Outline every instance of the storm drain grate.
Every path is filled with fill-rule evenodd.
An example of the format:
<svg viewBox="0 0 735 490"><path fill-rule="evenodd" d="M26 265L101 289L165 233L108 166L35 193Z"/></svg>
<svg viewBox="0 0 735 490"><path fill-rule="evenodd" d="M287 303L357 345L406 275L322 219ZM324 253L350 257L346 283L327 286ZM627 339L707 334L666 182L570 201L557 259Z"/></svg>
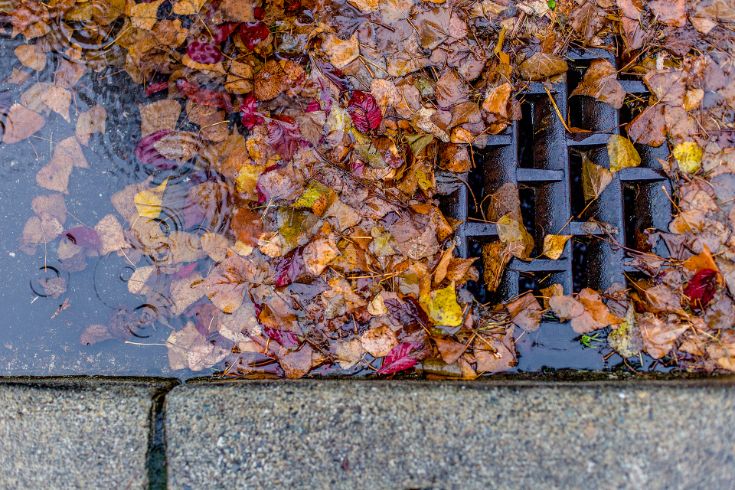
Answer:
<svg viewBox="0 0 735 490"><path fill-rule="evenodd" d="M586 50L569 53L570 70L562 81L548 87L561 114L569 113L570 125L591 131L587 133L568 134L542 83L531 83L519 96L524 115L504 133L490 137L488 146L474 152L476 168L464 176L479 203L506 183L514 183L519 189L524 222L537 244L536 256L546 234L566 234L572 236L559 260L539 259L524 261L514 258L505 269L499 287L491 294L482 283L473 288L479 302L505 301L528 290L537 291L552 284L562 284L565 295L589 287L603 291L615 283L626 284L625 249L612 243L601 226L591 226L589 221L607 223L612 227L614 241L626 248L638 249L643 230L650 228L666 230L671 219L670 186L659 161L668 157L666 144L659 148L636 145L642 160L640 167L621 169L595 202L585 209L581 178L582 154L587 155L595 164L609 168L606 143L612 134L625 134L625 124L631 120L631 111L624 106L620 111L589 97L568 97L593 59L606 59L616 66L616 58L605 50ZM462 222L457 235L457 250L462 257L480 257L482 244L498 240L496 225L482 221L466 186L462 186L446 201L448 214ZM647 89L640 80L619 78L627 94L626 101L647 97ZM555 337L552 342L569 342L574 335L568 327L559 338L560 329L547 329L544 335ZM545 359L535 353L534 358Z"/></svg>

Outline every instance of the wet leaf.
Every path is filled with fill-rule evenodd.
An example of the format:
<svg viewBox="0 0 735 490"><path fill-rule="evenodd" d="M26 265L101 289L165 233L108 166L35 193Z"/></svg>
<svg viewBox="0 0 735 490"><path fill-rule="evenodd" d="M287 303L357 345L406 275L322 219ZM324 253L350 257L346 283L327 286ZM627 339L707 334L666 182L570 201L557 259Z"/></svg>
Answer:
<svg viewBox="0 0 735 490"><path fill-rule="evenodd" d="M69 179L74 167L86 168L89 166L78 142L73 136L58 143L54 149L51 160L44 167L40 169L36 176L36 183L41 187L63 193L68 193Z"/></svg>
<svg viewBox="0 0 735 490"><path fill-rule="evenodd" d="M156 1L138 3L132 6L130 10L130 19L133 26L140 29L151 30L157 21L157 12L159 7L163 2L163 0L154 0ZM185 2L190 0L181 0Z"/></svg>
<svg viewBox="0 0 735 490"><path fill-rule="evenodd" d="M533 294L529 292L520 296L516 299L506 305L508 311L512 322L519 327L528 332L536 331L539 327L543 313L543 309Z"/></svg>
<svg viewBox="0 0 735 490"><path fill-rule="evenodd" d="M403 342L395 347L384 359L381 367L376 373L383 375L389 375L410 369L418 363L418 359L415 357L415 353L422 345L417 342Z"/></svg>
<svg viewBox="0 0 735 490"><path fill-rule="evenodd" d="M688 327L685 325L679 325L665 322L659 318L650 313L644 313L638 317L638 324L643 342L645 351L655 359L659 359L665 356L672 350L677 339Z"/></svg>
<svg viewBox="0 0 735 490"><path fill-rule="evenodd" d="M638 152L635 148L630 140L620 135L611 135L607 144L608 155L610 164L610 171L614 173L624 168L637 167L641 164L641 158Z"/></svg>
<svg viewBox="0 0 735 490"><path fill-rule="evenodd" d="M564 59L556 55L538 52L521 63L518 68L520 76L526 80L537 81L546 79L561 74L566 73L568 69L568 64Z"/></svg>
<svg viewBox="0 0 735 490"><path fill-rule="evenodd" d="M88 145L90 138L92 134L104 134L106 127L106 122L107 114L105 108L99 105L96 105L89 110L79 114L76 125L75 134L80 143L84 145Z"/></svg>
<svg viewBox="0 0 735 490"><path fill-rule="evenodd" d="M523 224L509 213L501 217L496 223L499 237L501 241L509 246L509 252L514 256L520 259L528 259L534 247L534 241L532 236L528 233Z"/></svg>
<svg viewBox="0 0 735 490"><path fill-rule="evenodd" d="M171 131L175 129L181 113L181 104L177 101L170 98L144 105L139 105L139 109L141 116L141 136L146 136L163 130L167 131Z"/></svg>
<svg viewBox="0 0 735 490"><path fill-rule="evenodd" d="M392 329L387 325L381 325L368 330L360 336L360 341L365 351L375 357L382 357L388 355L398 344L398 340Z"/></svg>
<svg viewBox="0 0 735 490"><path fill-rule="evenodd" d="M701 167L703 152L702 148L696 142L683 142L676 145L673 150L673 155L682 171L688 174L696 173Z"/></svg>
<svg viewBox="0 0 735 490"><path fill-rule="evenodd" d="M446 326L458 326L462 324L463 318L463 310L457 302L455 286L453 283L444 288L432 291L422 296L420 300L420 304L430 319L435 325Z"/></svg>
<svg viewBox="0 0 735 490"><path fill-rule="evenodd" d="M595 164L586 155L583 157L582 170L582 184L584 197L587 202L597 199L610 183L613 177L610 170Z"/></svg>
<svg viewBox="0 0 735 490"><path fill-rule="evenodd" d="M22 65L36 71L42 71L46 65L46 53L42 50L38 44L23 44L14 49L14 53Z"/></svg>
<svg viewBox="0 0 735 490"><path fill-rule="evenodd" d="M19 104L13 104L10 109L6 118L2 143L9 144L17 143L28 138L40 130L45 125L45 118L39 114Z"/></svg>
<svg viewBox="0 0 735 490"><path fill-rule="evenodd" d="M322 45L324 50L330 58L331 64L338 69L342 69L358 58L360 54L359 44L356 32L350 38L343 40L335 35L328 35Z"/></svg>
<svg viewBox="0 0 735 490"><path fill-rule="evenodd" d="M715 270L705 268L698 271L685 287L683 291L685 296L690 300L691 304L702 310L713 298L718 288L718 279L719 273Z"/></svg>
<svg viewBox="0 0 735 490"><path fill-rule="evenodd" d="M165 179L161 184L151 189L146 189L142 190L135 195L134 201L140 217L152 219L158 218L162 209L163 196L167 186L168 179Z"/></svg>
<svg viewBox="0 0 735 490"><path fill-rule="evenodd" d="M553 260L559 259L563 253L566 243L571 239L571 235L559 235L549 234L544 237L543 251L542 254Z"/></svg>
<svg viewBox="0 0 735 490"><path fill-rule="evenodd" d="M369 93L355 90L350 99L347 109L351 117L353 123L356 128L362 132L365 133L375 130L380 126L382 119L381 111L374 97Z"/></svg>
<svg viewBox="0 0 735 490"><path fill-rule="evenodd" d="M100 255L106 255L112 252L121 250L129 247L125 237L123 229L120 223L114 215L108 214L101 219L95 226L95 230L99 237L101 243L100 250Z"/></svg>
<svg viewBox="0 0 735 490"><path fill-rule="evenodd" d="M614 66L607 60L600 59L598 60L593 60L589 67L586 71L581 83L577 86L571 94L571 96L589 96L606 103L616 109L620 109L623 105L626 93L619 81L617 79L617 72Z"/></svg>

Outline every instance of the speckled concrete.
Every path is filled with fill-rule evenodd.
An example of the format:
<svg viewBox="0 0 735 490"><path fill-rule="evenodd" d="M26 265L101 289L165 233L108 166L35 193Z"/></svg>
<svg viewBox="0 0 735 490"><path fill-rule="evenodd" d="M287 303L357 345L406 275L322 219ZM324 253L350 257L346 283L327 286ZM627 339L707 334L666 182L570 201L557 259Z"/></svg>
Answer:
<svg viewBox="0 0 735 490"><path fill-rule="evenodd" d="M120 381L115 382L88 380L42 381L37 380L27 383L0 381L0 488L17 489L119 488L134 489L148 488L147 452L149 445L150 424L149 420L153 396L161 387L160 383Z"/></svg>
<svg viewBox="0 0 735 490"><path fill-rule="evenodd" d="M679 380L670 383L546 384L541 386L404 382L247 382L219 385L186 385L175 388L166 398L166 421L169 488L177 488L492 488L700 488L735 488L735 389L731 383L691 383Z"/></svg>

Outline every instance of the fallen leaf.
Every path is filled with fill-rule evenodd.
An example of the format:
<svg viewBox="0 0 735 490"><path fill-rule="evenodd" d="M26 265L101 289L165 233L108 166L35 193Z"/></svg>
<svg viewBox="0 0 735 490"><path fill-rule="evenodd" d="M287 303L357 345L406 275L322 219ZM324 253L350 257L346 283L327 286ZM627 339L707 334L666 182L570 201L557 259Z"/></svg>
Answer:
<svg viewBox="0 0 735 490"><path fill-rule="evenodd" d="M432 291L424 295L420 299L420 304L430 319L435 325L446 326L458 326L462 324L463 320L463 310L457 302L454 282L449 285L445 288Z"/></svg>
<svg viewBox="0 0 735 490"><path fill-rule="evenodd" d="M638 324L643 342L645 351L655 359L659 359L665 356L672 350L677 339L688 327L684 325L679 326L665 322L651 313L646 312L638 317Z"/></svg>
<svg viewBox="0 0 735 490"><path fill-rule="evenodd" d="M612 181L613 176L610 170L595 164L585 154L582 164L582 183L584 198L588 202L598 198L605 189Z"/></svg>
<svg viewBox="0 0 735 490"><path fill-rule="evenodd" d="M88 145L91 135L97 133L104 134L106 127L106 122L107 114L105 108L99 105L94 105L90 110L80 113L77 120L75 132L77 139L84 145Z"/></svg>
<svg viewBox="0 0 735 490"><path fill-rule="evenodd" d="M683 142L676 145L673 150L673 155L682 171L688 174L692 174L698 171L701 167L703 156L703 150L697 143L689 141L691 142Z"/></svg>
<svg viewBox="0 0 735 490"><path fill-rule="evenodd" d="M163 0L154 0L156 1L137 3L130 8L130 20L132 25L137 28L147 30L151 30L157 21L157 12L159 7L163 2Z"/></svg>
<svg viewBox="0 0 735 490"><path fill-rule="evenodd" d="M176 128L181 112L181 106L178 101L171 99L166 99L151 103L138 106L141 116L141 136L143 137L163 130L172 131Z"/></svg>
<svg viewBox="0 0 735 490"><path fill-rule="evenodd" d="M375 357L382 357L388 355L394 347L398 345L398 340L392 329L386 325L382 325L368 330L360 336L360 341L365 351Z"/></svg>
<svg viewBox="0 0 735 490"><path fill-rule="evenodd" d="M564 59L556 55L539 52L524 61L518 67L519 73L524 80L538 81L568 72L568 64Z"/></svg>
<svg viewBox="0 0 735 490"><path fill-rule="evenodd" d="M466 350L467 346L464 344L445 337L437 337L433 339L441 356L443 361L447 364L454 364Z"/></svg>
<svg viewBox="0 0 735 490"><path fill-rule="evenodd" d="M135 205L138 211L138 215L143 218L156 219L160 215L162 208L163 196L169 179L165 179L161 184L151 189L146 189L142 190L135 195L134 200Z"/></svg>
<svg viewBox="0 0 735 490"><path fill-rule="evenodd" d="M620 135L611 135L608 141L607 147L610 166L609 168L612 174L624 168L637 167L641 164L641 157L630 140Z"/></svg>
<svg viewBox="0 0 735 490"><path fill-rule="evenodd" d="M2 143L9 144L17 143L26 139L40 130L45 124L45 118L39 114L17 103L11 106L6 118Z"/></svg>
<svg viewBox="0 0 735 490"><path fill-rule="evenodd" d="M571 239L571 235L561 235L549 234L544 236L543 250L542 254L553 260L559 259L563 253L566 243Z"/></svg>
<svg viewBox="0 0 735 490"><path fill-rule="evenodd" d="M51 190L64 193L68 193L68 186L73 167L87 168L89 166L78 142L75 137L69 137L58 143L54 149L51 160L36 173L36 181L39 186Z"/></svg>
<svg viewBox="0 0 735 490"><path fill-rule="evenodd" d="M523 224L510 213L501 217L496 224L500 241L504 243L508 244L510 253L514 256L520 259L528 259L534 247L534 241L532 236L528 233Z"/></svg>
<svg viewBox="0 0 735 490"><path fill-rule="evenodd" d="M620 109L623 105L626 93L619 81L617 79L617 72L615 68L609 61L602 59L592 61L581 82L569 96L589 96L606 103L616 109Z"/></svg>
<svg viewBox="0 0 735 490"><path fill-rule="evenodd" d="M543 310L538 301L532 293L528 292L520 296L517 299L505 305L508 311L512 322L519 327L528 332L536 331L540 327L541 318L543 314Z"/></svg>
<svg viewBox="0 0 735 490"><path fill-rule="evenodd" d="M23 44L15 48L14 53L22 65L35 71L42 71L46 65L46 54L38 44Z"/></svg>
<svg viewBox="0 0 735 490"><path fill-rule="evenodd" d="M396 346L384 359L380 369L377 372L377 374L386 375L394 374L401 371L404 371L413 367L418 363L418 359L413 355L415 351L421 347L421 344L417 342L405 342Z"/></svg>
<svg viewBox="0 0 735 490"><path fill-rule="evenodd" d="M95 230L99 236L101 244L100 251L100 255L104 256L112 252L128 248L130 248L126 240L122 226L114 215L108 214L101 219L95 226Z"/></svg>
<svg viewBox="0 0 735 490"><path fill-rule="evenodd" d="M341 39L335 35L329 34L323 42L322 47L330 58L331 64L338 69L342 69L358 58L360 54L359 43L357 36L357 31L351 37L346 40Z"/></svg>

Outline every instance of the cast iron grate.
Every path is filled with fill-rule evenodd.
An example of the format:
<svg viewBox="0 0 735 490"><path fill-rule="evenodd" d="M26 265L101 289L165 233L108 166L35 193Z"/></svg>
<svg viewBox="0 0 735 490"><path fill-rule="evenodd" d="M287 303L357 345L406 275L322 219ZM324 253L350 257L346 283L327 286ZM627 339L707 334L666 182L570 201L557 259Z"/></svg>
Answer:
<svg viewBox="0 0 735 490"><path fill-rule="evenodd" d="M536 241L536 255L545 235L562 233L572 236L559 260L539 259L524 261L514 259L507 265L497 291L490 294L482 283L470 286L481 303L504 301L528 290L537 291L551 284L562 284L566 295L588 287L603 291L615 283L626 285L626 273L633 273L625 263L625 248L638 249L642 231L650 228L666 230L671 219L670 184L659 163L669 155L665 144L659 148L636 145L642 160L640 167L624 169L618 172L596 201L585 210L581 179L582 153L586 154L597 165L609 167L606 145L611 134L625 134L625 124L631 119L631 111L625 107L619 110L589 97L569 97L591 60L604 58L616 65L615 56L606 51L597 49L569 52L570 70L561 82L553 84L549 89L562 115L569 113L570 125L592 131L584 134L567 134L542 83L532 83L518 96L522 103L523 117L502 134L492 136L487 147L474 153L476 168L463 177L472 189L478 203L507 183L515 183L519 189L525 225ZM457 235L457 250L462 257L480 257L483 243L498 240L496 225L478 220L479 214L466 186L461 186L445 202L448 214L462 222ZM569 356L569 341L579 345L569 326L545 322L532 342L535 350L532 358L553 367L590 367L590 360L575 354L576 361ZM647 89L640 80L619 78L627 94L626 102L647 96ZM558 363L546 356L538 356L538 344L545 344L550 353L556 351L565 358ZM590 226L589 221L608 223L614 231L612 239L624 247L616 246L600 226ZM537 369L542 366L524 366L528 369ZM517 345L522 356L524 346Z"/></svg>

